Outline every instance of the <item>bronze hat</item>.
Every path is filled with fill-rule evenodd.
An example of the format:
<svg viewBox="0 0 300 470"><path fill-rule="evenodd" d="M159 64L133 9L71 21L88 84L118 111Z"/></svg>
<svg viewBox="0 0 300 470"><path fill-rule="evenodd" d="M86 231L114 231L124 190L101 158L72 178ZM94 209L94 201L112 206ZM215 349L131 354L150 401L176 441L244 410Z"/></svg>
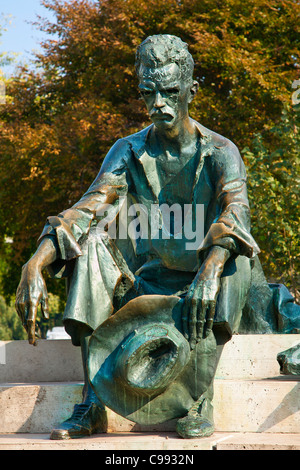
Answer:
<svg viewBox="0 0 300 470"><path fill-rule="evenodd" d="M129 302L94 331L89 344L88 373L92 387L99 398L106 406L122 416L141 424L154 424L184 415L199 397L205 389L205 371L202 375L203 363L213 352L215 344L209 337L201 342L192 352L188 342L181 333L181 315L182 299L176 296L146 295L134 299Z"/></svg>

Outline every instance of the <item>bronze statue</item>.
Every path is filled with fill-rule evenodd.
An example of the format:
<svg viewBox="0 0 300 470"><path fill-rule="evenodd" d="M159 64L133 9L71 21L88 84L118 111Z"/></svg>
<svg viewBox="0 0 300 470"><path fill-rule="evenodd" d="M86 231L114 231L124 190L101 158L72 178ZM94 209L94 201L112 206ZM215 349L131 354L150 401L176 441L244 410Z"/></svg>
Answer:
<svg viewBox="0 0 300 470"><path fill-rule="evenodd" d="M21 281L17 293L16 308L28 333L29 342L35 344L35 319L39 304L47 318L47 292L42 272L46 267L55 278L68 277L68 298L64 315L64 324L75 345L81 346L85 376L83 402L75 407L72 417L52 431L51 439L75 438L106 430L105 404L133 421L148 423L177 419L177 432L184 438L207 436L214 432L212 408L213 384L220 349L240 327L244 311L249 312L249 293L257 275L263 277L257 256L259 249L250 233L250 213L247 195L245 167L236 146L229 140L208 129L189 117L188 108L200 85L193 78L193 60L186 44L175 36L158 35L147 38L137 49L136 66L140 90L153 124L136 134L118 140L108 153L94 182L77 204L57 216L49 217L36 252L23 268ZM270 289L264 280L261 284L270 294ZM197 239L191 243L193 233Z"/></svg>

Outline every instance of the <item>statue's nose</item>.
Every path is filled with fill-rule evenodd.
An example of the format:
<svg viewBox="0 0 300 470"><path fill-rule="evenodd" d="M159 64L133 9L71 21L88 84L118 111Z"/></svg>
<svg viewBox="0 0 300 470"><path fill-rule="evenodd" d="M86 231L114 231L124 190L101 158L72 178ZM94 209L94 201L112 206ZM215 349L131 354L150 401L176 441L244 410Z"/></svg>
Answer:
<svg viewBox="0 0 300 470"><path fill-rule="evenodd" d="M156 92L154 105L156 108L160 108L164 106L165 104L162 96L160 92Z"/></svg>

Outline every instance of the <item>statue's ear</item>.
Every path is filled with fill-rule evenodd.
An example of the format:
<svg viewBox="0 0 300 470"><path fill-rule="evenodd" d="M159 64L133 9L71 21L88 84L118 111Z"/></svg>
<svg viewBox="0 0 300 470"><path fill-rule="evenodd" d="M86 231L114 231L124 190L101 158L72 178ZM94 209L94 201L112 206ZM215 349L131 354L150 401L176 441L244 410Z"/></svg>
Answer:
<svg viewBox="0 0 300 470"><path fill-rule="evenodd" d="M195 80L194 80L190 88L190 98L189 103L192 102L192 101L196 95L199 87L199 83Z"/></svg>

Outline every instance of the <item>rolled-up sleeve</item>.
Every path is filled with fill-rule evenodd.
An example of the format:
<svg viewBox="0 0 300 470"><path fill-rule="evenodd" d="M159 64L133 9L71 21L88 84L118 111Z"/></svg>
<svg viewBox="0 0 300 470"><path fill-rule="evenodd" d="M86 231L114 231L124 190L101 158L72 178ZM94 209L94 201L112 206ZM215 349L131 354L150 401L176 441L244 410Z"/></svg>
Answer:
<svg viewBox="0 0 300 470"><path fill-rule="evenodd" d="M125 196L128 191L128 177L126 159L130 150L127 143L120 139L111 149L104 160L100 172L88 190L83 196L75 205L55 216L48 217L46 224L39 238L38 242L45 238L50 236L55 237L58 247L60 255L59 259L49 267L50 274L54 277L63 277L68 275L69 271L66 267L66 262L71 261L82 255L80 246L81 240L88 235L92 222L96 220L99 214L103 214L103 211L116 202L120 196Z"/></svg>

